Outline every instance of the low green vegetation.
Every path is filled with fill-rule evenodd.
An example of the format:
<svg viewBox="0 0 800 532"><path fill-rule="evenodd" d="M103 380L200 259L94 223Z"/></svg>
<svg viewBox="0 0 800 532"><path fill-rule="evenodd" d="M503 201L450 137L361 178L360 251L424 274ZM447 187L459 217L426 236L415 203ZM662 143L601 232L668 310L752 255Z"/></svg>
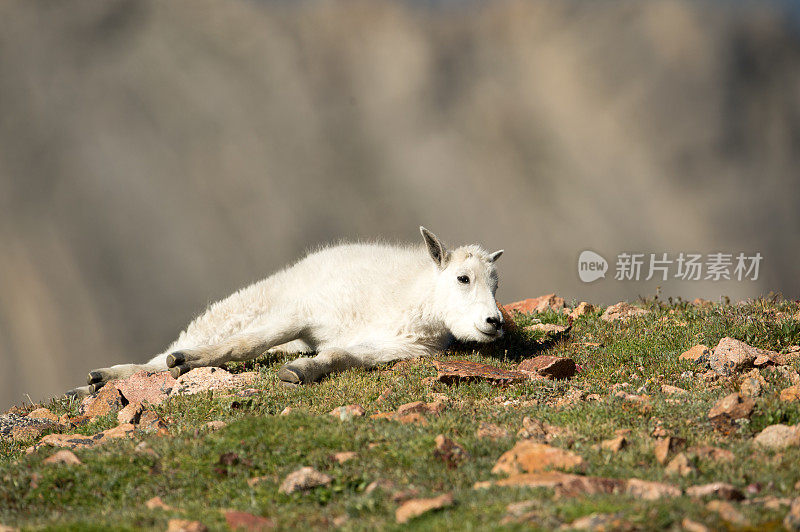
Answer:
<svg viewBox="0 0 800 532"><path fill-rule="evenodd" d="M754 413L725 434L713 428L706 415L717 400L738 389L741 377L703 378L706 369L678 356L697 343L713 348L723 336L735 337L753 346L781 352L800 343L799 304L771 298L742 305L695 306L684 302L640 302L650 313L624 322L604 322L598 310L578 318L567 336L553 343L522 330L478 352L465 346L436 358L463 359L512 369L521 359L544 354L570 357L579 365L578 375L567 381L538 380L503 387L480 381L448 386L435 380L437 372L430 360L417 360L371 371L353 370L298 389L280 386L275 376L283 357L229 367L230 372L259 371L255 394L241 397L234 392L210 392L172 399L154 407L167 424L167 435L141 433L91 448L74 450L83 465L47 465L42 462L57 449L45 446L25 454L32 442L0 441L0 524L28 529L69 530L166 529L169 519L199 520L212 529L227 529L223 510L234 509L269 518L280 528L368 530L406 527L395 522L395 511L403 498L453 494L455 505L414 518L409 525L422 530L554 529L592 513L615 514L633 529L679 529L685 517L714 529L735 528L702 502L685 496L646 502L623 495L555 496L553 489L507 487L473 488L474 483L503 477L490 473L498 457L513 446L526 416L567 430L550 442L584 458L586 475L661 481L681 488L718 481L733 484L748 497L733 504L754 530L780 529L788 508L775 500L798 497L800 448L792 447L779 452L760 450L751 438L768 424L800 424L800 403L778 400L780 390L790 385L784 372L762 369L767 384L756 399ZM670 476L654 456L655 432L685 439L687 448L705 444L733 452L735 460L696 459L688 476ZM307 465L333 478L331 485L287 495L277 489L287 474ZM423 424L369 417L419 400L446 403L443 413L425 415ZM467 450L469 457L456 466L436 455L434 438L443 433ZM115 413L67 431L91 434L117 425ZM598 445L621 429L629 429L628 446L614 453ZM328 414L334 407L360 403L367 415L344 420ZM507 430L507 437L479 437L477 432L483 421ZM57 414L78 415L77 406L62 399L46 406ZM566 315L550 311L534 316L546 323L568 324ZM144 502L158 495L171 509L148 509ZM340 464L332 456L343 451L356 451L359 456ZM614 395L617 390L645 397L645 402L627 401ZM667 395L660 390L664 383L683 388L687 394ZM530 500L523 512L508 511L509 504ZM532 323L533 317L515 314L519 328ZM223 420L228 426L212 431L203 424Z"/></svg>

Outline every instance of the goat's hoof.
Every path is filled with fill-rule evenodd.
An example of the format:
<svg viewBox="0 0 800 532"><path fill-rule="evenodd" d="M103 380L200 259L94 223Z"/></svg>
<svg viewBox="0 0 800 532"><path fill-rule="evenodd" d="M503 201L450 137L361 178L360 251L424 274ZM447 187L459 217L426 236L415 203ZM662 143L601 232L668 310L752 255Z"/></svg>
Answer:
<svg viewBox="0 0 800 532"><path fill-rule="evenodd" d="M102 373L98 371L90 371L87 377L87 384L91 385L102 381L105 380Z"/></svg>
<svg viewBox="0 0 800 532"><path fill-rule="evenodd" d="M283 381L279 381L278 385L284 388L287 388L291 389L300 387L300 383L295 383Z"/></svg>
<svg viewBox="0 0 800 532"><path fill-rule="evenodd" d="M97 392L104 386L105 382L97 382L93 384L90 384L88 387L89 393L92 394Z"/></svg>
<svg viewBox="0 0 800 532"><path fill-rule="evenodd" d="M302 371L296 368L292 368L285 366L278 371L278 377L283 383L294 384L300 384L304 382L304 376Z"/></svg>
<svg viewBox="0 0 800 532"><path fill-rule="evenodd" d="M90 388L89 386L80 387L76 388L70 390L65 393L64 397L70 400L79 400L91 394Z"/></svg>
<svg viewBox="0 0 800 532"><path fill-rule="evenodd" d="M186 365L179 365L170 367L169 372L173 378L178 379L182 375L188 372L191 368Z"/></svg>
<svg viewBox="0 0 800 532"><path fill-rule="evenodd" d="M186 361L186 357L184 353L180 352L175 352L168 355L166 359L167 367L172 368L179 366L184 365Z"/></svg>

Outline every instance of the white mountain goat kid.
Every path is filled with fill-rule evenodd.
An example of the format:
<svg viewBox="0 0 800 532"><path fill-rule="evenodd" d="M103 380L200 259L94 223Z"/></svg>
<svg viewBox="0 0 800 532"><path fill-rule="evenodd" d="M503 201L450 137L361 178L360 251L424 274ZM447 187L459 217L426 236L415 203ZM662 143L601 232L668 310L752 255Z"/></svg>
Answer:
<svg viewBox="0 0 800 532"><path fill-rule="evenodd" d="M169 371L176 378L190 369L252 359L269 351L316 352L316 356L299 358L283 366L277 375L281 381L294 384L314 382L331 373L355 367L371 368L379 364L431 354L445 348L452 340L490 342L502 336L503 318L495 302L498 278L495 262L504 251L488 253L476 245L461 246L449 252L433 233L420 226L425 246L400 246L381 244L345 244L326 248L310 254L292 266L251 285L212 305L189 325L169 348L145 364L124 364L95 370L89 373L87 386L70 391L76 396L95 392L111 379L124 378L138 371Z"/></svg>

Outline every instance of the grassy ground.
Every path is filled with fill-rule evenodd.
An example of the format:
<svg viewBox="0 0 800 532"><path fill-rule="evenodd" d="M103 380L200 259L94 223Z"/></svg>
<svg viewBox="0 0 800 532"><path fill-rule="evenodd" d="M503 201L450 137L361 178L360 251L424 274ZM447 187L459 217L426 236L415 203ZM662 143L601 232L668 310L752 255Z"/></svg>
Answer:
<svg viewBox="0 0 800 532"><path fill-rule="evenodd" d="M165 529L170 518L197 519L214 529L226 529L222 509L235 509L272 518L280 528L341 528L359 530L402 527L395 523L393 493L413 489L421 498L452 491L456 505L418 518L410 523L418 529L552 529L590 513L615 513L638 529L678 529L685 516L715 529L733 528L689 496L647 503L624 496L554 497L553 490L512 488L473 489L473 483L497 477L489 472L500 455L513 446L525 415L569 430L571 434L552 443L581 455L587 463L586 475L665 481L683 487L720 480L742 488L760 482L761 492L747 497L797 497L800 474L800 447L776 453L756 450L751 436L771 423L800 423L800 405L778 402L778 392L789 384L774 372L762 371L768 382L751 419L726 436L713 429L706 416L714 402L739 386L736 378L705 382L697 377L703 370L677 356L698 342L712 347L724 336L733 336L754 346L776 350L800 344L800 322L780 317L798 313L797 303L761 300L747 305L694 306L684 303L645 302L651 313L623 324L603 322L599 311L578 319L568 338L540 349L528 337L517 333L481 353L466 349L443 354L439 358L461 358L512 368L520 358L540 354L569 355L582 367L578 375L568 382L537 381L502 388L482 382L450 386L424 379L437 375L431 362L423 360L374 371L349 371L314 385L291 389L278 386L275 373L284 360L262 360L247 367L261 372L253 397L226 397L220 392L174 398L156 408L169 422L169 435L144 435L76 452L83 466L49 466L41 463L54 449L45 447L26 456L27 443L0 442L0 524L58 530ZM687 440L687 446L707 444L731 450L737 458L731 462L697 461L696 471L687 477L670 477L654 458L652 432L657 427ZM442 398L446 395L449 407L439 415L427 415L427 426L368 417L412 401ZM301 494L283 495L277 490L283 478L300 466L311 466L333 477L333 484ZM754 529L779 529L787 509L756 504L735 503ZM445 433L469 451L470 459L454 468L434 455L434 437ZM597 449L597 444L623 428L631 429L630 446L616 453ZM613 397L612 385L627 382L626 392L650 395L650 409ZM327 414L333 407L360 403L368 414L345 422ZM510 436L494 440L475 436L481 421L507 428ZM88 435L117 424L113 414L77 429ZM691 392L678 399L661 394L660 384L673 384ZM519 501L531 501L523 519L510 515L505 507ZM148 510L143 503L157 495L176 510ZM340 451L358 451L358 458L338 465L331 456ZM224 420L228 426L216 432L200 427L209 420ZM75 406L62 401L48 405L54 412L74 412ZM562 314L548 313L537 316L545 322L567 323ZM368 491L367 486L378 479L391 482L395 487ZM156 454L134 452L135 445L145 440ZM240 457L231 464L220 464L220 455L232 452ZM574 399L579 394L600 394L599 402ZM248 478L268 477L251 488ZM517 315L518 325L526 325L531 318ZM290 415L278 415L287 405L294 409Z"/></svg>

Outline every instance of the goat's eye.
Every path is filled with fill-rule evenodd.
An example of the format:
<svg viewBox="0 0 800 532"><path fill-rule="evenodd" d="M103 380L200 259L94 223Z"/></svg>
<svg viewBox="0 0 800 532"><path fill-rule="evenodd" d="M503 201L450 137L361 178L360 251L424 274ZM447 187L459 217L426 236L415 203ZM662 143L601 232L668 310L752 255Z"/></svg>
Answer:
<svg viewBox="0 0 800 532"><path fill-rule="evenodd" d="M457 279L460 283L465 284L469 284L470 280L468 276L464 275L460 275L462 276L458 276Z"/></svg>

